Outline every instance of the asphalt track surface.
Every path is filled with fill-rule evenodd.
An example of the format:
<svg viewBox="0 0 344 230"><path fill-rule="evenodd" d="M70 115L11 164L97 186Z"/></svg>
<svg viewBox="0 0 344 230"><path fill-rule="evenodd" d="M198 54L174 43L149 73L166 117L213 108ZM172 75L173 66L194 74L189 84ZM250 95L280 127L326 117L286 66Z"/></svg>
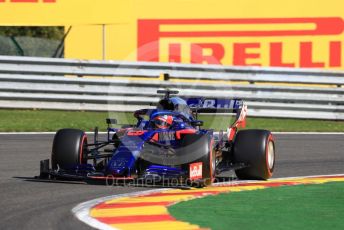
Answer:
<svg viewBox="0 0 344 230"><path fill-rule="evenodd" d="M110 195L146 190L147 188L89 185L78 183L40 182L33 179L39 172L39 160L49 158L50 154L53 135L0 135L0 229L92 229L80 222L72 215L71 209L81 202L105 196ZM344 135L276 134L277 155L275 172L274 177L288 177L344 173Z"/></svg>

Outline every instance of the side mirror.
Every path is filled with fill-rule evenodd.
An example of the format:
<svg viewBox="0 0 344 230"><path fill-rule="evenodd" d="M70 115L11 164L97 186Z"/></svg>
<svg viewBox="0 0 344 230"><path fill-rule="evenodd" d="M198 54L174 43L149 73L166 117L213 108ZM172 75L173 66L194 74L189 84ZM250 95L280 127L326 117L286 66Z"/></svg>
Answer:
<svg viewBox="0 0 344 230"><path fill-rule="evenodd" d="M108 118L107 117L106 122L108 125L114 124L117 124L117 120L116 119Z"/></svg>
<svg viewBox="0 0 344 230"><path fill-rule="evenodd" d="M204 122L199 120L194 120L196 121L192 121L191 124L193 126L198 127L203 126Z"/></svg>

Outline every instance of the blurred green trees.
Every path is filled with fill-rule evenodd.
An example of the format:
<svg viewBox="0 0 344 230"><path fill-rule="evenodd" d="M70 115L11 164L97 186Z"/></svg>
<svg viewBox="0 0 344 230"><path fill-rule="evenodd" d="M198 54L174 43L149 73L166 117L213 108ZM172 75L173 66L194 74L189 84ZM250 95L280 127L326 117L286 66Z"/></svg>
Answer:
<svg viewBox="0 0 344 230"><path fill-rule="evenodd" d="M13 37L24 36L33 37L51 39L56 40L60 40L63 38L64 32L64 27L32 27L12 26L0 26L0 36L8 36L10 37L15 36Z"/></svg>
<svg viewBox="0 0 344 230"><path fill-rule="evenodd" d="M34 27L12 26L0 26L0 55L21 56L51 57L64 57L64 45L63 41L64 33L64 27Z"/></svg>

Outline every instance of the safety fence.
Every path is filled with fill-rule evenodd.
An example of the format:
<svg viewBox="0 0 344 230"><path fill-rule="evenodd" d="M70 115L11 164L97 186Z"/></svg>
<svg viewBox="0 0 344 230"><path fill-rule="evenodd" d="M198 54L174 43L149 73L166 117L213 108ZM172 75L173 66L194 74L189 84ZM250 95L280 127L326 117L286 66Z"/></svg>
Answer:
<svg viewBox="0 0 344 230"><path fill-rule="evenodd" d="M160 99L156 93L157 89L167 88L180 90L180 96L240 98L248 102L249 116L340 120L344 120L344 72L323 70L261 67L232 67L216 65L206 65L144 62L92 61L45 58L20 57L0 56L0 108L26 108L99 111L132 111L136 109L152 106Z"/></svg>

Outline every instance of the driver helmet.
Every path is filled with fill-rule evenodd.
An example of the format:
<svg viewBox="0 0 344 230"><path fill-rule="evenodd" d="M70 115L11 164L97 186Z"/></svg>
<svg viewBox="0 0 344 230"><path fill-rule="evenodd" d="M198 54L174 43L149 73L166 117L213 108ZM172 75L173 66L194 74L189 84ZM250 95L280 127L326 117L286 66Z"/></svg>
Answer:
<svg viewBox="0 0 344 230"><path fill-rule="evenodd" d="M163 116L158 116L153 119L155 128L166 129L170 127L172 125L173 121L173 116L169 115L161 115Z"/></svg>

